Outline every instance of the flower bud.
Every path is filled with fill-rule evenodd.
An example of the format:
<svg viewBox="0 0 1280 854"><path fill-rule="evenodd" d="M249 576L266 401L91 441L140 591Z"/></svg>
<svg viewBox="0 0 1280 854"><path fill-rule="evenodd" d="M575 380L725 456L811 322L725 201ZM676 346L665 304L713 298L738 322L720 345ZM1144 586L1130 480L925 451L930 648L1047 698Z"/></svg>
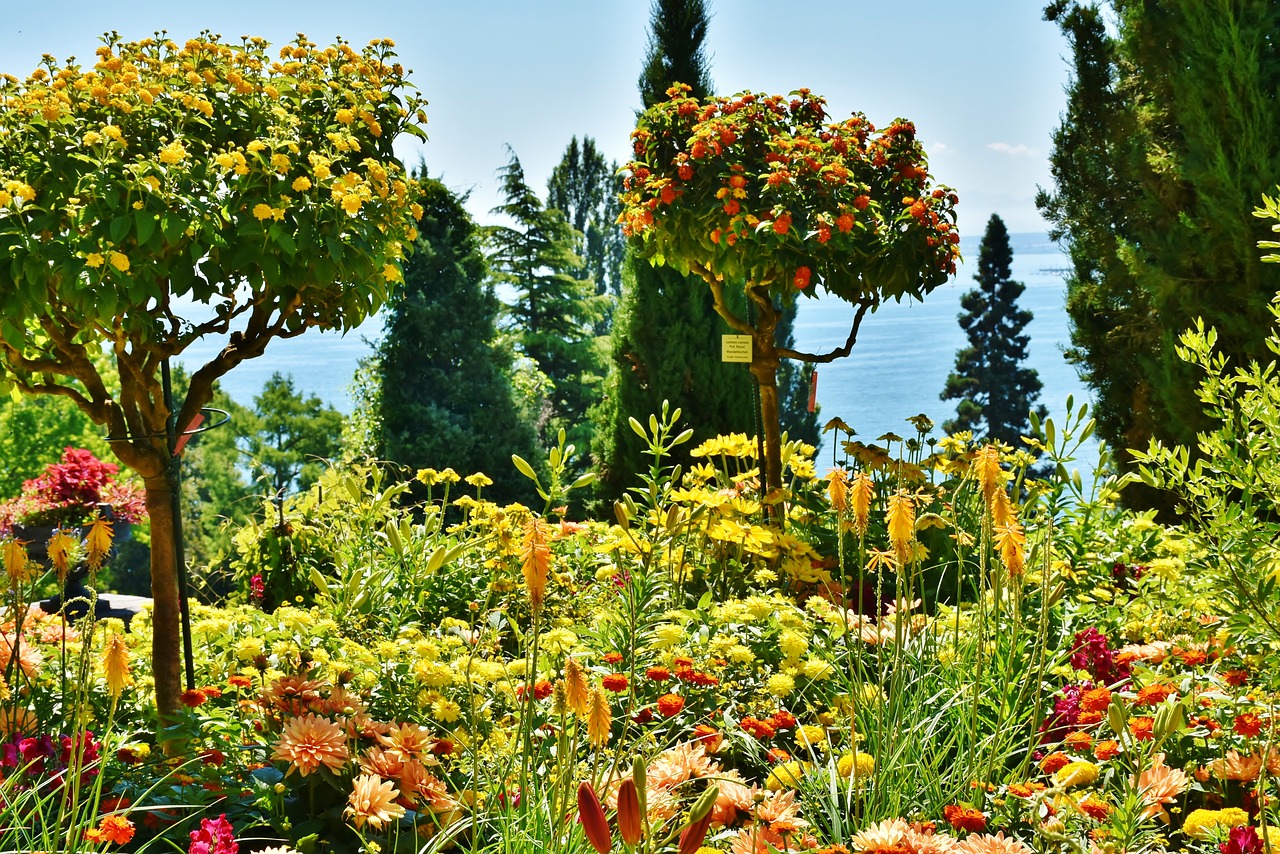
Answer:
<svg viewBox="0 0 1280 854"><path fill-rule="evenodd" d="M596 793L588 781L583 781L579 786L577 795L580 820L587 840L599 854L609 854L611 847L611 835L603 808Z"/></svg>
<svg viewBox="0 0 1280 854"><path fill-rule="evenodd" d="M642 837L642 819L640 811L639 799L635 782L633 778L624 778L617 792L617 822L620 835L624 843L630 848L634 847Z"/></svg>

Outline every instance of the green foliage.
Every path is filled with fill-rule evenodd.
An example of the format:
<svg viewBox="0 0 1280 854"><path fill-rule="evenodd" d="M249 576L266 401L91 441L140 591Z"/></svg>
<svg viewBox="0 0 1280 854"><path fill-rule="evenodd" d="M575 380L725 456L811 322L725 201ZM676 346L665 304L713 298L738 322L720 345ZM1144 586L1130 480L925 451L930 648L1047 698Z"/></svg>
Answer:
<svg viewBox="0 0 1280 854"><path fill-rule="evenodd" d="M329 462L338 455L343 415L314 395L307 397L296 390L292 378L276 372L268 379L260 393L255 396L253 413L246 430L246 451L253 467L259 471L265 488L278 495L309 489Z"/></svg>
<svg viewBox="0 0 1280 854"><path fill-rule="evenodd" d="M1263 356L1268 323L1267 302L1280 288L1280 270L1263 267L1253 249L1264 229L1250 214L1260 193L1280 180L1280 146L1273 128L1280 126L1280 58L1272 36L1280 27L1280 7L1268 2L1142 2L1117 0L1104 7L1057 0L1046 7L1046 17L1058 24L1074 49L1074 71L1062 124L1054 134L1053 189L1039 193L1038 204L1071 255L1067 308L1072 320L1073 355L1096 399L1100 435L1119 449L1143 448L1151 438L1192 448L1207 421L1189 389L1197 382L1193 369L1176 356L1178 337L1198 316L1218 331L1220 350L1239 366ZM1149 502L1160 499L1130 494L1127 500Z"/></svg>
<svg viewBox="0 0 1280 854"><path fill-rule="evenodd" d="M75 405L60 397L44 396L8 398L0 399L0 496L13 497L20 492L24 481L36 476L46 463L55 460L65 447L87 447L99 458L108 455L109 451L102 439L101 433Z"/></svg>
<svg viewBox="0 0 1280 854"><path fill-rule="evenodd" d="M1036 370L1024 367L1030 338L1024 330L1033 317L1032 312L1018 308L1017 301L1025 289L1024 285L1011 279L1012 252L1006 227L998 215L992 214L979 249L978 270L974 277L980 287L967 292L960 301L964 312L957 318L968 339L968 345L957 353L955 370L948 376L942 400L960 399L956 419L944 423L943 430L948 434L964 430L1017 447L1021 447L1020 438L1030 432L1029 415L1042 387ZM1043 419L1047 411L1043 404L1035 411Z"/></svg>
<svg viewBox="0 0 1280 854"><path fill-rule="evenodd" d="M458 198L438 181L425 180L419 245L406 267L406 288L391 304L383 339L379 343L377 402L381 443L371 454L416 469L451 466L465 472L483 472L494 480L492 495L500 502L513 501L529 493L508 462L512 453L531 456L534 446L534 429L518 404L510 375L514 357L496 328L502 307L487 279L488 269L480 244L480 232Z"/></svg>
<svg viewBox="0 0 1280 854"><path fill-rule="evenodd" d="M646 109L666 99L668 89L677 83L688 84L694 97L703 98L712 94L712 84L706 46L710 16L705 0L653 0L650 9L650 33L643 70L638 82L642 103Z"/></svg>
<svg viewBox="0 0 1280 854"><path fill-rule="evenodd" d="M586 448L590 443L590 424L585 415L595 398L602 374L598 346L593 333L594 324L603 316L604 304L590 283L573 275L584 263L574 252L573 231L563 212L546 207L525 181L524 171L514 152L501 174L504 203L493 210L511 223L488 229L489 261L497 282L511 286L516 293L506 310L521 354L529 358L550 382L546 411L540 414L538 426L540 442L548 446L560 428L567 430L574 443Z"/></svg>
<svg viewBox="0 0 1280 854"><path fill-rule="evenodd" d="M622 265L626 252L626 245L617 221L619 210L618 193L621 188L617 162L607 163L591 137L585 135L580 146L576 135L571 140L560 163L553 169L548 185L547 207L561 211L577 233L577 253L584 262L578 273L579 277L594 282L597 296L609 295L615 300L622 292ZM598 334L607 333L610 319L607 315L597 325Z"/></svg>
<svg viewBox="0 0 1280 854"><path fill-rule="evenodd" d="M1238 367L1221 348L1218 332L1200 320L1180 337L1178 356L1205 373L1196 394L1213 426L1198 436L1196 451L1153 440L1146 451L1133 451L1143 482L1177 495L1179 512L1189 521L1188 535L1197 548L1204 572L1217 582L1211 585L1224 600L1234 638L1268 640L1272 648L1267 667L1274 673L1280 665L1280 593L1280 451L1275 444L1280 432L1280 379L1275 358ZM1272 354L1280 355L1280 325L1276 326L1265 342ZM1276 323L1280 324L1280 300L1270 308Z"/></svg>

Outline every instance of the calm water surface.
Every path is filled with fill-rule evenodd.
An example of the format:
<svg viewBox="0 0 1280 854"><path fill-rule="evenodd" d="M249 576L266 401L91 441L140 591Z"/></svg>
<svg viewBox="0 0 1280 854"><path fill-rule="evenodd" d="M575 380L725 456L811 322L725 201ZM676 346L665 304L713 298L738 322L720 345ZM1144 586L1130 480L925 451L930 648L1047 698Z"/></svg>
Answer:
<svg viewBox="0 0 1280 854"><path fill-rule="evenodd" d="M956 401L940 401L939 395L954 364L956 352L968 343L957 322L961 294L972 288L977 252L976 240L962 244L967 261L955 280L936 289L923 303L888 303L866 318L850 357L819 367L818 397L822 421L838 415L853 427L864 442L890 431L906 437L915 433L904 420L922 412L939 424L954 415ZM235 400L248 405L274 371L291 375L299 392L316 395L345 413L353 408L349 388L359 359L369 354L383 327L376 317L346 335L313 331L293 339L272 342L264 356L244 363L221 381L223 386ZM1075 371L1062 357L1069 340L1068 318L1063 307L1065 257L1041 235L1014 234L1013 277L1027 286L1019 304L1034 313L1028 364L1037 370L1044 386L1040 400L1060 422L1067 397L1073 394L1077 404L1089 398ZM797 350L821 353L841 345L847 339L853 308L835 299L802 299L796 327ZM188 350L182 360L193 368L211 357L223 342L209 338Z"/></svg>

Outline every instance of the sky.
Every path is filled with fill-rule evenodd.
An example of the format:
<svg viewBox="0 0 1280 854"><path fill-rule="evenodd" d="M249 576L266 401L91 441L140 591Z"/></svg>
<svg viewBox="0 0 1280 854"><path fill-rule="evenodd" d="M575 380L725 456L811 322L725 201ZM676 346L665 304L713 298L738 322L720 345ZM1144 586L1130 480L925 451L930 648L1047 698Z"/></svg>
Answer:
<svg viewBox="0 0 1280 854"><path fill-rule="evenodd" d="M340 36L358 47L375 38L392 38L401 61L428 102L428 142L406 141L397 149L408 166L424 160L429 173L468 198L468 207L481 223L499 202L497 172L515 151L532 186L543 189L572 136L592 136L606 157L625 163L639 98L636 84L647 49L649 0L488 0L476 4L447 0L345 0L223 0L215 5L135 0L112 4L79 0L0 0L0 71L25 77L46 53L89 61L103 33L112 29L133 40L163 29L178 42L208 29L230 40L257 34L278 47L302 32L321 46ZM915 122L937 180L957 188L960 232L978 235L994 211L1014 233L1048 230L1033 204L1037 186L1051 185L1047 158L1065 101L1069 48L1055 25L1042 21L1039 0L772 0L707 0L712 14L708 42L713 82L718 95L748 91L784 94L804 86L827 98L829 114L837 118L861 110L879 127L900 116Z"/></svg>

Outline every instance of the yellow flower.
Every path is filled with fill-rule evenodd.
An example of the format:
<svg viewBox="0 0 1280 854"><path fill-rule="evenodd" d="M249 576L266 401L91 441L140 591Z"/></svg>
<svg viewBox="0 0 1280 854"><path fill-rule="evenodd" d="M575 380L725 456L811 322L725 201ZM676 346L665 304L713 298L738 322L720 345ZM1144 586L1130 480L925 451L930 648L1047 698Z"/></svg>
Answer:
<svg viewBox="0 0 1280 854"><path fill-rule="evenodd" d="M795 631L784 631L778 641L779 649L787 659L796 659L803 655L807 652L809 645L807 640Z"/></svg>
<svg viewBox="0 0 1280 854"><path fill-rule="evenodd" d="M28 553L23 543L15 539L7 539L3 546L3 565L11 583L23 583L31 578Z"/></svg>
<svg viewBox="0 0 1280 854"><path fill-rule="evenodd" d="M119 697L125 688L133 683L133 679L130 671L128 650L122 635L118 633L112 633L107 641L102 661L102 665L106 680L109 695L114 699Z"/></svg>
<svg viewBox="0 0 1280 854"><path fill-rule="evenodd" d="M545 591L551 563L551 553L549 543L549 529L545 521L536 517L531 519L525 524L524 537L521 553L522 569L531 606L536 613L540 609L545 598Z"/></svg>
<svg viewBox="0 0 1280 854"><path fill-rule="evenodd" d="M246 150L253 154L264 150L268 147L260 140L253 140L246 145Z"/></svg>
<svg viewBox="0 0 1280 854"><path fill-rule="evenodd" d="M849 488L849 506L853 516L855 530L861 536L865 534L868 526L871 503L874 496L874 483L870 475L865 472L858 472Z"/></svg>
<svg viewBox="0 0 1280 854"><path fill-rule="evenodd" d="M1098 769L1093 763L1083 760L1078 760L1069 763L1061 768L1055 773L1054 778L1056 785L1063 787L1085 786L1093 784L1098 779L1099 773Z"/></svg>
<svg viewBox="0 0 1280 854"><path fill-rule="evenodd" d="M225 170L229 170L234 166L236 161L232 154L225 152L215 155L214 162L221 168Z"/></svg>
<svg viewBox="0 0 1280 854"><path fill-rule="evenodd" d="M268 205L264 203L259 203L254 206L252 213L254 217L259 220L267 220L273 218L273 209Z"/></svg>
<svg viewBox="0 0 1280 854"><path fill-rule="evenodd" d="M174 165L179 163L186 159L187 153L182 143L178 141L174 141L160 150L159 158L162 163L169 165Z"/></svg>
<svg viewBox="0 0 1280 854"><path fill-rule="evenodd" d="M775 673L766 679L765 688L770 694L781 699L786 697L794 691L795 687L795 682L793 677L784 673Z"/></svg>
<svg viewBox="0 0 1280 854"><path fill-rule="evenodd" d="M335 117L338 123L345 125L350 125L354 119L354 114L352 110L344 108L337 110Z"/></svg>
<svg viewBox="0 0 1280 854"><path fill-rule="evenodd" d="M293 181L291 186L294 191L301 192L305 191L311 188L312 184L311 180L304 176L300 176Z"/></svg>
<svg viewBox="0 0 1280 854"><path fill-rule="evenodd" d="M1196 809L1189 814L1184 821L1182 829L1187 836L1200 840L1205 840L1210 838L1215 830L1222 828L1230 828L1247 824L1248 818L1247 813L1238 808L1229 808L1221 810Z"/></svg>
<svg viewBox="0 0 1280 854"><path fill-rule="evenodd" d="M587 732L589 742L596 747L601 747L609 741L612 722L611 711L608 699L600 688L596 686L590 693L589 709L587 719Z"/></svg>
<svg viewBox="0 0 1280 854"><path fill-rule="evenodd" d="M972 467L985 501L989 507L996 490L1003 482L1003 472L1000 465L1000 455L998 447L993 444L988 444L979 449L974 458Z"/></svg>
<svg viewBox="0 0 1280 854"><path fill-rule="evenodd" d="M86 556L89 567L95 571L101 567L102 562L110 551L113 535L111 522L105 519L99 518L93 522L86 540Z"/></svg>
<svg viewBox="0 0 1280 854"><path fill-rule="evenodd" d="M103 136L99 133L95 131L87 131L82 138L82 143L86 146L93 146L103 142Z"/></svg>
<svg viewBox="0 0 1280 854"><path fill-rule="evenodd" d="M270 161L272 168L279 174L285 174L289 169L291 164L287 155L280 153L276 153L271 156Z"/></svg>
<svg viewBox="0 0 1280 854"><path fill-rule="evenodd" d="M798 744L812 747L825 746L827 742L827 734L824 727L815 725L803 725L797 728L795 736Z"/></svg>
<svg viewBox="0 0 1280 854"><path fill-rule="evenodd" d="M120 128L116 126L108 124L108 125L103 126L101 132L107 138L113 141L122 141L122 134Z"/></svg>
<svg viewBox="0 0 1280 854"><path fill-rule="evenodd" d="M344 211L351 216L355 216L359 211L363 203L361 198L358 194L352 193L344 196L341 201L341 205Z"/></svg>
<svg viewBox="0 0 1280 854"><path fill-rule="evenodd" d="M770 773L765 782L765 789L775 792L797 788L810 767L808 763L801 760L789 760L775 766Z"/></svg>
<svg viewBox="0 0 1280 854"><path fill-rule="evenodd" d="M459 704L451 700L442 698L435 700L432 704L432 713L434 718L443 723L452 723L458 720L461 715L461 708Z"/></svg>
<svg viewBox="0 0 1280 854"><path fill-rule="evenodd" d="M111 251L109 254L109 262L114 268L121 272L127 272L130 268L130 263L127 256L117 251Z"/></svg>
<svg viewBox="0 0 1280 854"><path fill-rule="evenodd" d="M837 762L837 772L840 777L866 778L872 775L875 769L875 760L873 754L859 751L842 755Z"/></svg>
<svg viewBox="0 0 1280 854"><path fill-rule="evenodd" d="M911 496L900 490L889 498L886 514L888 533L899 566L903 566L908 562L910 555L910 544L914 537L915 509Z"/></svg>
<svg viewBox="0 0 1280 854"><path fill-rule="evenodd" d="M403 280L403 276L399 266L389 263L384 265L382 274L385 281L391 282ZM467 481L470 482L470 476ZM345 199L344 206L345 208Z"/></svg>

